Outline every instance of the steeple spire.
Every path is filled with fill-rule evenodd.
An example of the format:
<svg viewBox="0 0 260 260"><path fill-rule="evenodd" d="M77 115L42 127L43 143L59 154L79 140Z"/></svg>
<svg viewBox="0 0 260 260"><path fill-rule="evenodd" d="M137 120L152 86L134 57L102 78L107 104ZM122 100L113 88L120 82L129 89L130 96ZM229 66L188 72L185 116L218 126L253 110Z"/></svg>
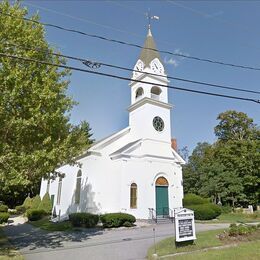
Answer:
<svg viewBox="0 0 260 260"><path fill-rule="evenodd" d="M159 52L157 50L155 42L152 35L151 28L151 21L152 19L159 20L159 17L157 16L151 16L150 12L150 8L146 14L146 16L148 20L148 31L147 36L145 41L144 46L141 52L139 59L144 63L144 67L146 67L150 65L150 62L156 58L157 58L161 61Z"/></svg>
<svg viewBox="0 0 260 260"><path fill-rule="evenodd" d="M144 46L141 52L139 59L144 63L144 67L145 67L149 66L150 62L156 58L157 58L161 61L160 55L158 51L154 40L152 34L151 29L149 24L148 27L148 31L147 36L145 41Z"/></svg>

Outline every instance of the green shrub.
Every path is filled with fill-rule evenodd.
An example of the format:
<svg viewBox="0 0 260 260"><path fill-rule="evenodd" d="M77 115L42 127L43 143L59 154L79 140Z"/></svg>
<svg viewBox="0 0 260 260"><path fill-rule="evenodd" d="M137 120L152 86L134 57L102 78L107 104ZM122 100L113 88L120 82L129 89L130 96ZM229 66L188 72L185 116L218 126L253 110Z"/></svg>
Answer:
<svg viewBox="0 0 260 260"><path fill-rule="evenodd" d="M26 210L31 208L32 206L32 197L31 199L28 195L28 198L27 196L22 205L22 206L26 208Z"/></svg>
<svg viewBox="0 0 260 260"><path fill-rule="evenodd" d="M125 227L130 227L134 226L133 223L128 222L130 221L127 221L122 225Z"/></svg>
<svg viewBox="0 0 260 260"><path fill-rule="evenodd" d="M109 213L100 216L100 219L103 225L103 227L108 228L115 227L119 227L124 225L124 223L128 222L132 224L136 221L136 218L132 215L124 213Z"/></svg>
<svg viewBox="0 0 260 260"><path fill-rule="evenodd" d="M31 209L38 209L41 202L41 199L39 195L36 195L32 200Z"/></svg>
<svg viewBox="0 0 260 260"><path fill-rule="evenodd" d="M206 199L199 196L195 194L189 193L184 196L183 203L184 207L188 207L187 208L191 205L196 205L205 204L209 203L209 199Z"/></svg>
<svg viewBox="0 0 260 260"><path fill-rule="evenodd" d="M22 214L26 212L26 210L25 206L21 205L19 205L15 207L17 214Z"/></svg>
<svg viewBox="0 0 260 260"><path fill-rule="evenodd" d="M251 225L253 226L249 225L246 225L242 224L238 225L234 224L231 224L229 228L229 236L236 236L240 235L241 236L250 234L258 229L256 228L258 227Z"/></svg>
<svg viewBox="0 0 260 260"><path fill-rule="evenodd" d="M47 193L43 196L42 200L39 205L38 209L41 209L45 211L46 213L46 214L50 215L52 212L52 205L50 197L48 192L45 192Z"/></svg>
<svg viewBox="0 0 260 260"><path fill-rule="evenodd" d="M230 237L231 236L237 236L238 234L238 228L236 224L231 224L228 231Z"/></svg>
<svg viewBox="0 0 260 260"><path fill-rule="evenodd" d="M76 227L84 227L88 228L95 227L97 224L99 220L99 216L94 214L88 213L73 213L69 215L69 219L73 226Z"/></svg>
<svg viewBox="0 0 260 260"><path fill-rule="evenodd" d="M10 217L10 214L6 212L0 212L0 224L5 223L7 222L9 217Z"/></svg>
<svg viewBox="0 0 260 260"><path fill-rule="evenodd" d="M221 210L221 212L225 214L233 212L232 211L232 207L228 206L219 206Z"/></svg>
<svg viewBox="0 0 260 260"><path fill-rule="evenodd" d="M8 212L8 206L4 205L5 204L0 204L0 212Z"/></svg>
<svg viewBox="0 0 260 260"><path fill-rule="evenodd" d="M46 216L46 212L44 210L36 209L28 209L26 212L26 214L29 220L32 221L40 220L45 214Z"/></svg>
<svg viewBox="0 0 260 260"><path fill-rule="evenodd" d="M189 208L194 211L195 219L200 220L210 220L215 218L221 214L221 209L216 205L209 203L205 204L197 205L190 205Z"/></svg>

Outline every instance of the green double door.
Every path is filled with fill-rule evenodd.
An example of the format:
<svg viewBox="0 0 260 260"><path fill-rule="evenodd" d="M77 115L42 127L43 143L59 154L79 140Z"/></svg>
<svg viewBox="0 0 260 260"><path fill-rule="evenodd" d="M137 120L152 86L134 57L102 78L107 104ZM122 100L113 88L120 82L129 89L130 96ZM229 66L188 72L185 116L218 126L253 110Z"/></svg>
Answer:
<svg viewBox="0 0 260 260"><path fill-rule="evenodd" d="M157 216L162 216L169 215L169 210L168 193L168 186L156 186L156 212Z"/></svg>

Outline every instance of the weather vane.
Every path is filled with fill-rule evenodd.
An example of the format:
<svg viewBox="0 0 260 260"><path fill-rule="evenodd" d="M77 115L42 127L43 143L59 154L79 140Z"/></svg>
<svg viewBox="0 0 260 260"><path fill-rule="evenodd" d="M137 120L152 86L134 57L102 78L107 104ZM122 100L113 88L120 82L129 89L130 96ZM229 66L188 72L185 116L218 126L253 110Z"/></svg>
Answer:
<svg viewBox="0 0 260 260"><path fill-rule="evenodd" d="M148 13L147 11L146 16L148 20L148 28L151 29L151 21L152 19L159 20L159 16L151 16L150 9L148 9Z"/></svg>

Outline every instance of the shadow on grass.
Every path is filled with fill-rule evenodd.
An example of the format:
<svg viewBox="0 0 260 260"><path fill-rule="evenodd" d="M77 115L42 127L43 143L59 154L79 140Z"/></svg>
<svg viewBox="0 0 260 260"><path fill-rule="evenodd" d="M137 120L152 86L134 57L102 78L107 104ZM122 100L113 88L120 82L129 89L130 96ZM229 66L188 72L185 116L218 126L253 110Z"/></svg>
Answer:
<svg viewBox="0 0 260 260"><path fill-rule="evenodd" d="M4 227L4 232L8 237L11 243L18 249L23 251L34 250L42 248L48 248L52 249L64 247L63 242L82 242L87 241L91 237L103 234L103 230L97 228L93 229L88 229L73 231L65 231L61 232L57 231L49 232L34 227L29 224L21 224L13 227L12 225Z"/></svg>

